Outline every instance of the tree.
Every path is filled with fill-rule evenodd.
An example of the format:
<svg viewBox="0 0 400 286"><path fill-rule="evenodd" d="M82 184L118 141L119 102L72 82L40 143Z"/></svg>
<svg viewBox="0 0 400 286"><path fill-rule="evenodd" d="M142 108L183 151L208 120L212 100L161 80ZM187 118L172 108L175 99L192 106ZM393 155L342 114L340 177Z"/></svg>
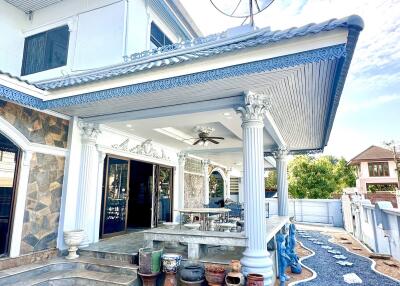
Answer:
<svg viewBox="0 0 400 286"><path fill-rule="evenodd" d="M277 172L275 170L270 170L265 178L265 189L268 190L276 190L277 188Z"/></svg>
<svg viewBox="0 0 400 286"><path fill-rule="evenodd" d="M347 165L346 159L342 158L338 159L332 156L322 156L317 158L305 155L301 155L295 157L289 164L289 192L292 197L297 198L310 198L314 199L321 198L330 198L335 193L339 193L345 187L355 186L356 175L353 167Z"/></svg>

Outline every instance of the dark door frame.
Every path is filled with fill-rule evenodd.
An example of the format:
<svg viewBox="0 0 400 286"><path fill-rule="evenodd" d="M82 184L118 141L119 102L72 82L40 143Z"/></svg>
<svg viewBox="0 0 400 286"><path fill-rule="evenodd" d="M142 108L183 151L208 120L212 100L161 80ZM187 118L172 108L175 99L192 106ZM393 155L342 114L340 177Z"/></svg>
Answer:
<svg viewBox="0 0 400 286"><path fill-rule="evenodd" d="M13 180L12 193L10 205L10 207L9 224L7 230L4 253L0 254L9 257L12 239L12 235L14 227L14 221L16 205L16 200L18 191L20 167L21 155L22 154L21 150L15 143L10 140L10 142L12 142L16 148L16 150L5 150L3 151L10 152L11 152L15 154L15 163Z"/></svg>
<svg viewBox="0 0 400 286"><path fill-rule="evenodd" d="M157 214L157 210L154 210L155 206L155 202L158 204L158 200L156 195L158 184L156 186L156 178L159 179L159 171L161 167L171 169L171 174L170 187L172 191L171 194L171 221L173 217L174 185L174 176L175 170L174 166L171 166L163 164L159 164L143 160L134 159L117 155L111 154L106 154L104 166L103 178L102 193L102 210L101 208L100 227L99 233L100 235L100 239L111 237L123 234L125 234L127 230L127 219L129 210L128 206L129 198L129 194L130 190L129 183L131 169L130 167L131 161L135 161L150 164L148 165L153 165L153 181L152 200L153 201L152 208L151 227L157 227L158 223L158 215L156 218L154 214ZM108 234L104 234L104 224L106 201L105 199L107 190L108 180L109 158L114 158L128 161L128 198L126 202L125 226L125 230ZM155 174L155 170L158 170L158 175Z"/></svg>

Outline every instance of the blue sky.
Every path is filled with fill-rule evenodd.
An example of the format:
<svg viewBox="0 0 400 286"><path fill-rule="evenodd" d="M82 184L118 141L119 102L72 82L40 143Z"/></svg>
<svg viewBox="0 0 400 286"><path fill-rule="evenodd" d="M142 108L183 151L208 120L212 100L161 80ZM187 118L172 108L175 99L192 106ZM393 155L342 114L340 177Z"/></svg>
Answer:
<svg viewBox="0 0 400 286"><path fill-rule="evenodd" d="M313 22L321 22L333 18L340 18L353 14L361 15L365 23L365 30L361 33L342 96L328 145L324 153L343 157L350 159L371 145L381 145L383 141L394 140L400 141L400 0L330 0L275 0L270 7L255 17L255 22L258 27L270 26L272 30L289 28L295 26L300 26ZM231 27L240 25L243 20L230 18L220 13L211 5L210 0L180 0L205 35L221 32Z"/></svg>

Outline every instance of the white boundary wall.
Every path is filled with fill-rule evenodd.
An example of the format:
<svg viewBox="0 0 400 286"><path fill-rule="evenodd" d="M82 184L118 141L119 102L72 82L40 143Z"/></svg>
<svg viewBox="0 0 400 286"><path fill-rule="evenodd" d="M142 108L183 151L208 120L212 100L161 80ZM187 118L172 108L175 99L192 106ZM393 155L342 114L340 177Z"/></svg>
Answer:
<svg viewBox="0 0 400 286"><path fill-rule="evenodd" d="M347 220L351 220L354 228L352 232L356 237L358 239L368 246L374 252L392 255L395 259L400 260L400 209L391 207L391 203L387 202L379 202L375 205L371 204L369 200L364 200L353 197L351 204L349 207L352 214L351 216L345 216L345 225ZM377 205L381 203L384 203L378 207Z"/></svg>
<svg viewBox="0 0 400 286"><path fill-rule="evenodd" d="M289 199L289 216L294 217L297 222L314 223L329 224L336 227L343 227L343 220L341 200L337 199ZM268 198L270 199L265 199L266 203L269 203L269 216L278 215L278 199L274 198Z"/></svg>

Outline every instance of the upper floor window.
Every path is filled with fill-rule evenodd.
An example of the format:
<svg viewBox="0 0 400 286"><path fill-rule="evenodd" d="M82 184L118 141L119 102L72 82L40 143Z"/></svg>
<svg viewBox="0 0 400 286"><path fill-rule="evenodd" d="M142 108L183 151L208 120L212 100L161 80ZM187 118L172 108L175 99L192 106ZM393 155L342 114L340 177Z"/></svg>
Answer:
<svg viewBox="0 0 400 286"><path fill-rule="evenodd" d="M172 42L161 30L153 21L151 24L151 33L150 37L151 43L151 48L156 48L172 44Z"/></svg>
<svg viewBox="0 0 400 286"><path fill-rule="evenodd" d="M389 176L389 169L388 162L381 162L377 163L368 163L369 172L369 176L372 177Z"/></svg>
<svg viewBox="0 0 400 286"><path fill-rule="evenodd" d="M55 68L66 65L67 61L69 38L69 30L68 26L64 26L57 28L25 38L24 52L21 75L26 75Z"/></svg>

